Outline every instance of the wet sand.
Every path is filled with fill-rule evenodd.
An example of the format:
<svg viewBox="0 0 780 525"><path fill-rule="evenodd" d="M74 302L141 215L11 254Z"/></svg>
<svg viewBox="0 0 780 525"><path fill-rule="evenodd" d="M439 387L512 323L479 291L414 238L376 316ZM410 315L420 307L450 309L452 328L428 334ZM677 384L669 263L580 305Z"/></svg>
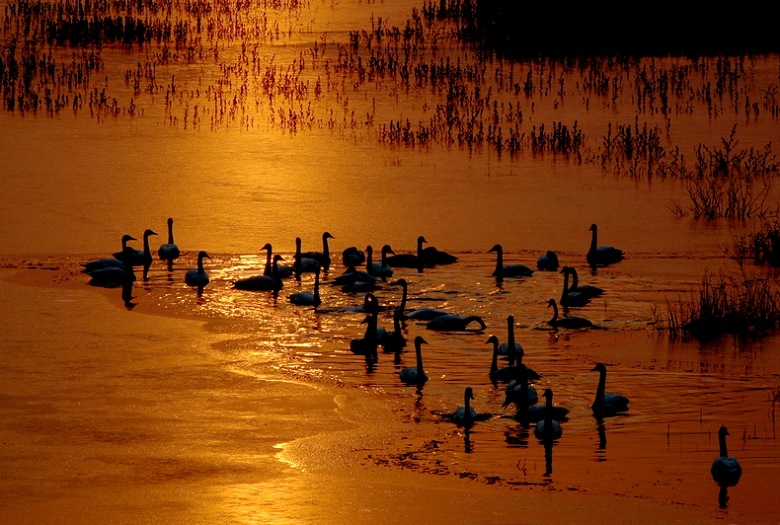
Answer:
<svg viewBox="0 0 780 525"><path fill-rule="evenodd" d="M0 405L3 490L0 523L316 523L320 524L465 523L742 523L732 512L630 496L596 494L576 487L490 480L404 468L377 460L378 449L389 456L404 445L394 441L400 423L391 415L392 405L342 389L281 378L274 373L272 357L253 356L258 364L251 374L236 365L237 347L243 344L226 321L205 322L124 310L114 292L58 283L56 272L40 270L0 271L4 370L0 378Z"/></svg>

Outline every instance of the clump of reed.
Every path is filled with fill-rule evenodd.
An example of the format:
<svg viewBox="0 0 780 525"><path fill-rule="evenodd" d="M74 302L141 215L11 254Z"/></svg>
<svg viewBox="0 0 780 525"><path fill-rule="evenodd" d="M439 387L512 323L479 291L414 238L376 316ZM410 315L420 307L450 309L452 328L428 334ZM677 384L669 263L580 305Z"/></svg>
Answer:
<svg viewBox="0 0 780 525"><path fill-rule="evenodd" d="M668 302L665 319L656 311L656 325L659 330L666 330L670 338L675 339L693 338L700 341L710 341L728 334L740 339L747 339L764 337L775 331L780 323L780 291L776 281L763 277L750 277L743 273L738 276L727 276L721 273L716 280L710 273L705 273L701 282L688 300L681 299L674 303Z"/></svg>
<svg viewBox="0 0 780 525"><path fill-rule="evenodd" d="M736 237L731 244L725 250L728 255L742 266L745 260L751 260L757 266L767 265L773 268L780 268L780 219L776 218L780 215L780 207L775 212L775 218L764 222L758 231L748 234Z"/></svg>

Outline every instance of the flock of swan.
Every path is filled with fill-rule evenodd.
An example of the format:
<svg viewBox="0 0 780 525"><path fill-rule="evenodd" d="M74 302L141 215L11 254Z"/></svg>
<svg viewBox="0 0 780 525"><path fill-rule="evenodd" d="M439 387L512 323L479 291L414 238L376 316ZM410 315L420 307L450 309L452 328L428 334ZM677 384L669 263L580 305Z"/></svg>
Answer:
<svg viewBox="0 0 780 525"><path fill-rule="evenodd" d="M378 327L377 317L381 307L373 293L379 280L385 282L394 275L394 269L407 268L422 272L426 268L458 262L457 257L427 245L424 236L418 236L416 253L397 253L388 245L382 246L379 263L374 261L371 245L364 251L351 247L342 251L341 260L347 271L332 279L332 284L349 293L365 293L364 305L356 310L367 313L365 335L350 342L352 353L363 355L369 365L376 362L378 347L397 354L406 346L401 324L404 319L425 320L427 329L442 331L464 331L474 322L483 330L487 327L479 316L460 316L444 310L425 308L407 311L408 283L402 277L390 283L402 287L403 293L400 305L394 309L394 327L392 331ZM569 410L553 403L553 390L547 387L542 394L545 403L539 405L539 396L532 384L540 375L522 363L523 349L514 339L514 316L507 317L507 341L502 344L494 334L485 342L494 345L489 378L494 383L506 383L504 407L516 405L515 419L527 426L534 422L534 435L547 444L562 437ZM314 290L294 292L287 296L293 305L318 307L323 303L320 295L321 273L328 270L333 263L328 240L336 238L326 231L322 235L322 250L302 252L300 238L296 238L296 249L292 265L284 265L282 256L274 253L270 242L261 248L267 253L263 274L237 279L231 285L238 290L277 292L283 288L285 277L300 280L302 273L314 273ZM83 263L83 272L90 276L90 285L107 287L130 287L136 279L133 267L142 267L144 281L154 260L149 239L158 233L147 228L143 234L143 250L137 250L127 243L136 240L131 234L121 237L121 250L108 257ZM554 312L548 323L552 328L585 329L594 327L592 321L572 315L559 316L559 304L564 308L585 306L594 298L602 295L605 291L597 286L579 284L577 270L569 265L561 267L556 253L547 250L538 257L536 271L560 271L563 276L563 289L559 299L551 298L547 304ZM590 408L597 419L619 415L628 411L629 399L623 394L606 392L607 367L598 362L591 371L599 374L595 396ZM722 487L734 486L740 479L741 467L737 459L728 455L726 443L727 428L723 425L719 431L720 454L712 463L711 476ZM592 268L615 264L624 259L625 253L616 247L598 244L597 225L591 224L591 243L585 259ZM414 338L416 364L400 369L399 378L402 383L422 388L428 378L424 366L422 346L428 342L420 335ZM464 389L464 404L444 416L467 429L491 415L478 413L471 403L474 399L473 387ZM487 251L497 254L493 275L499 282L505 278L526 277L535 273L533 268L519 263L505 264L502 245L497 244ZM210 280L203 261L210 258L206 251L197 254L197 266L184 272L184 282L202 292ZM173 219L169 217L167 241L159 246L156 256L171 269L182 253L174 240ZM498 367L498 356L507 356L508 365Z"/></svg>

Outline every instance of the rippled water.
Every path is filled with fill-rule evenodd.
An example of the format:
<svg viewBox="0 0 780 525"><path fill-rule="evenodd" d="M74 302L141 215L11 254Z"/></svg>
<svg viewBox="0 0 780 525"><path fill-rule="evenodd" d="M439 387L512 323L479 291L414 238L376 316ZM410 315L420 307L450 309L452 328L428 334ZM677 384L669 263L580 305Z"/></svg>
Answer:
<svg viewBox="0 0 780 525"><path fill-rule="evenodd" d="M780 474L775 415L780 385L777 339L741 342L729 338L704 345L691 341L672 341L655 323L670 303L690 298L705 272L739 272L735 262L723 255L735 237L757 229L760 219L706 221L673 214L670 204L687 202L683 184L676 180L634 178L604 170L595 160L609 124L658 124L668 148L680 147L691 164L697 143L716 149L736 124L741 147L760 149L777 139L777 115L770 112L778 80L777 56L748 58L738 89L721 94L708 110L700 106L716 65L681 59L646 59L633 70L612 72L619 94L595 92L582 71L554 63L514 64L488 63L493 74L547 80L546 87L526 96L496 89L495 100L523 107L525 132L542 123L577 123L588 134L585 162L554 154L501 156L487 149L471 151L445 144L417 147L380 144L372 120L427 119L444 95L435 89L400 88L396 78L361 79L354 68L336 74L321 63L308 62L305 76L332 75L325 97L314 104L317 126L293 132L270 118L280 109L257 93L256 78L242 83L238 74L222 84L226 101L248 89L256 98L239 106L249 120L196 127L181 124L196 104L207 107L219 66L235 66L242 42L225 38L221 62L171 63L159 77L163 90L136 100L143 113L115 118L0 112L0 156L3 160L1 241L8 267L51 265L66 284L88 287L78 264L117 251L121 235L155 228L154 248L164 239L166 217L175 217L177 241L185 252L172 273L155 263L148 280L134 283L132 304L123 304L119 290L96 290L134 313L192 317L207 321L206 329L230 334L212 351L230 356L235 373L300 380L346 393L338 405L345 417L369 421L345 446L342 435L323 435L286 447L278 457L304 469L337 462L347 449L350 459L510 486L523 485L680 502L708 510L717 506L718 488L708 474L721 423L731 428L730 447L746 467L742 481L730 491L729 509L760 521L775 515L773 480ZM269 241L290 263L294 237L301 236L305 250L320 248L319 236L326 229L333 232L332 251L390 243L397 253L411 251L418 234L459 257L457 264L418 271L395 269L409 284L409 308L429 306L484 318L487 329L453 333L432 332L413 319L404 324L408 347L399 357L382 353L373 369L349 350L349 342L364 332L363 314L348 310L363 303L363 294L346 294L329 283L344 269L338 262L322 280L323 305L316 310L289 304L288 293L313 287L311 274L288 282L279 294L233 290L235 279L261 273L265 258L258 248ZM571 409L562 437L549 452L502 407L503 390L488 381L491 333L505 341L507 315L513 315L525 362L543 376L536 387L553 389L556 402ZM369 29L380 13L399 26L416 3L313 2L314 12L293 21L294 31L277 40L259 42L252 58L287 69L325 35L328 42L346 42L351 29ZM581 282L603 287L607 294L572 312L591 319L600 329L580 331L550 330L548 300L561 294L562 276L554 271L497 283L491 275L496 259L488 250L495 242L504 244L505 262L531 265L548 248L579 270ZM644 72L678 72L687 66L701 76L701 83L674 94L671 113L637 102ZM629 413L598 422L589 411L598 375L590 370L597 361L608 364L608 388L631 397ZM147 56L118 48L104 49L111 92L126 104L132 90L120 79ZM626 249L627 260L591 274L584 261L592 222L600 224L601 243ZM465 386L474 388L476 410L492 415L467 433L441 416L461 404ZM398 371L413 362L413 338L423 335L425 367L431 379L420 391L399 382ZM205 266L212 279L201 296L182 282L200 248L211 254ZM474 56L455 45L429 48L424 60ZM387 283L374 293L387 308L399 304L401 288ZM184 95L167 107L164 92L173 78ZM378 325L392 329L390 309L381 313ZM777 189L771 188L769 207L777 201ZM761 101L757 114L748 101ZM338 125L325 125L335 113Z"/></svg>

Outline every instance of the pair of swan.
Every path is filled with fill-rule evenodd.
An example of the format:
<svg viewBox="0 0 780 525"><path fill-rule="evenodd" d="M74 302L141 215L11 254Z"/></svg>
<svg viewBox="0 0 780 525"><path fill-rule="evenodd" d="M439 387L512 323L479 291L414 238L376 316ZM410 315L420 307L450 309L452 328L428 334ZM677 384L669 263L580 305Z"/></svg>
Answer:
<svg viewBox="0 0 780 525"><path fill-rule="evenodd" d="M143 267L143 279L148 281L148 272L153 261L149 241L149 237L153 235L157 235L157 233L150 229L145 229L143 236L143 250L138 250L129 246L127 243L130 240L137 240L131 236L125 235L122 239L122 250L113 254L114 257L129 266L139 266Z"/></svg>
<svg viewBox="0 0 780 525"><path fill-rule="evenodd" d="M418 236L417 243L416 253L408 253L396 254L387 258L386 261L389 266L396 268L408 268L417 269L418 273L422 273L424 268L430 268L439 265L444 265L456 263L458 258L446 252L439 250L433 246L423 247L423 244L428 243L424 236Z"/></svg>

